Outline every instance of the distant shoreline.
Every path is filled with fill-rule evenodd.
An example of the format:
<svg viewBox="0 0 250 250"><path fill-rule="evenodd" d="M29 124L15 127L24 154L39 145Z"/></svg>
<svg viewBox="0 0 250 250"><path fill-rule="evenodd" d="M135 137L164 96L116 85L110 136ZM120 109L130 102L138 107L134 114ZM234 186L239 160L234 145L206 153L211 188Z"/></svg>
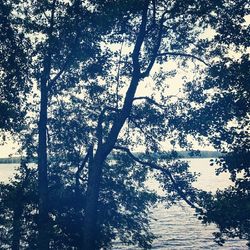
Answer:
<svg viewBox="0 0 250 250"><path fill-rule="evenodd" d="M3 164L14 163L12 164L16 163L20 163L21 161L21 157L13 157L9 158L0 158L0 164Z"/></svg>
<svg viewBox="0 0 250 250"><path fill-rule="evenodd" d="M195 153L192 151L176 151L176 157L177 159L181 159L186 158L186 159L193 158L217 158L222 156L223 154L219 152L215 151L203 151L195 152ZM9 158L0 158L0 164L17 164L21 162L21 157L13 157ZM163 159L168 157L170 154L170 152L162 152L160 153L156 153L155 156ZM33 163L37 162L36 158L29 163ZM138 155L140 155L140 153L135 153Z"/></svg>

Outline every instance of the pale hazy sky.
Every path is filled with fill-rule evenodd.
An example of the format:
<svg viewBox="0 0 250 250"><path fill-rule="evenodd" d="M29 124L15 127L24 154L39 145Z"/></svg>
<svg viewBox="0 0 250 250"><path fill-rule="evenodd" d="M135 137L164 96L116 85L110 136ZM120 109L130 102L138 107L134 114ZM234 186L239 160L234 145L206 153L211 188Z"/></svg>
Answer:
<svg viewBox="0 0 250 250"><path fill-rule="evenodd" d="M8 143L4 145L0 145L0 158L10 157L8 156L11 154L16 154L18 150L19 147L18 144L10 141Z"/></svg>

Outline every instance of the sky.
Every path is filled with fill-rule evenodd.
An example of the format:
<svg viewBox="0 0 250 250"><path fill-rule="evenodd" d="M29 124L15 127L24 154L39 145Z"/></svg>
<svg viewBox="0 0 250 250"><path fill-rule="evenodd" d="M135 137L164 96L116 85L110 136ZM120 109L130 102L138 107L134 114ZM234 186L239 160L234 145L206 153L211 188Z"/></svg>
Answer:
<svg viewBox="0 0 250 250"><path fill-rule="evenodd" d="M12 156L18 155L17 150L18 152L19 147L18 143L16 143L12 141L8 141L6 144L2 145L0 145L0 158L5 158L9 157L10 154L14 155Z"/></svg>
<svg viewBox="0 0 250 250"><path fill-rule="evenodd" d="M6 158L12 156L18 156L18 150L20 149L20 145L13 139L12 139L13 137L9 134L11 133L6 132L3 134L0 133L0 158Z"/></svg>

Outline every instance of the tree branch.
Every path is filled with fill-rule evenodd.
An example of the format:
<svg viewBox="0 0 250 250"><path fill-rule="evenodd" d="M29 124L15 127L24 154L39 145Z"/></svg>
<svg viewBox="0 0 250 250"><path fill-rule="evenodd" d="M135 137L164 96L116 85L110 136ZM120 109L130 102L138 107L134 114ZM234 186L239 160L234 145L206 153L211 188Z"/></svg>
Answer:
<svg viewBox="0 0 250 250"><path fill-rule="evenodd" d="M161 104L157 102L153 99L149 97L145 96L140 96L142 97L136 97L132 100L134 101L139 100L145 100L150 103L154 104L156 106L162 109L166 109L167 108L166 106ZM173 95L169 96L169 98L173 97L177 97L176 95Z"/></svg>
<svg viewBox="0 0 250 250"><path fill-rule="evenodd" d="M149 10L152 10L152 20L153 18L152 22L149 26L146 31L147 34L149 34L149 33L156 25L156 0L152 0L152 8L149 7Z"/></svg>
<svg viewBox="0 0 250 250"><path fill-rule="evenodd" d="M82 163L80 167L79 166L75 174L76 187L78 191L79 187L80 183L79 184L79 179L81 179L80 175L89 158L90 158L90 156L93 152L93 146L91 145L88 150L87 153L84 158Z"/></svg>
<svg viewBox="0 0 250 250"><path fill-rule="evenodd" d="M50 77L51 72L52 58L52 40L53 36L54 22L55 11L56 1L58 0L53 0L52 5L51 14L49 23L48 36L48 48L46 52L45 56L43 60L43 71L41 79L41 85L44 85L45 90L46 88L46 93L48 90L48 85Z"/></svg>
<svg viewBox="0 0 250 250"><path fill-rule="evenodd" d="M162 39L163 29L163 25L165 18L164 20L165 15L167 12L165 11L162 15L160 21L159 28L158 37L156 41L155 45L153 49L151 59L147 68L142 74L141 72L141 77L143 78L148 76L154 64L157 57L157 53L160 47Z"/></svg>
<svg viewBox="0 0 250 250"><path fill-rule="evenodd" d="M139 129L144 136L146 134L146 130L145 132L142 127L130 116L130 120L133 124L134 122L135 127Z"/></svg>
<svg viewBox="0 0 250 250"><path fill-rule="evenodd" d="M66 59L62 67L59 71L48 83L48 89L51 90L52 85L56 82L65 71L69 63L73 53L71 50L71 52Z"/></svg>
<svg viewBox="0 0 250 250"><path fill-rule="evenodd" d="M139 56L141 48L142 45L146 34L146 29L148 17L147 16L148 8L149 4L149 0L146 0L146 2L143 8L141 25L140 26L138 37L137 37L135 45L133 51L132 55L133 65L134 71L138 73L140 72Z"/></svg>
<svg viewBox="0 0 250 250"><path fill-rule="evenodd" d="M101 112L98 118L97 129L96 127L96 132L98 143L98 145L102 145L103 144L102 140L103 136L103 130L102 125L104 118L105 112L108 110L116 112L120 111L119 110L118 108L114 108L109 106L106 106Z"/></svg>
<svg viewBox="0 0 250 250"><path fill-rule="evenodd" d="M80 31L79 27L78 27L74 41L72 47L71 47L69 52L67 56L66 57L65 62L64 62L62 67L58 72L52 79L48 81L48 90L51 90L52 86L61 76L65 71L69 65L71 58L72 60L74 50L77 43L79 37L79 33ZM73 4L76 10L76 16L75 23L77 27L77 15L79 15L79 10L80 1L78 0L76 0Z"/></svg>
<svg viewBox="0 0 250 250"><path fill-rule="evenodd" d="M104 114L106 110L105 107L101 112L98 118L98 121L96 130L96 134L98 142L98 146L102 145L103 141L102 143L103 131L102 124L104 116Z"/></svg>
<svg viewBox="0 0 250 250"><path fill-rule="evenodd" d="M114 121L113 125L110 130L105 143L100 151L103 150L102 156L103 158L109 154L112 150L116 142L121 129L123 126L126 120L129 116L132 108L133 99L139 83L141 76L139 59L140 55L140 51L146 35L147 18L148 19L147 15L149 3L150 0L145 0L142 13L142 17L141 22L135 44L132 54L133 67L133 71L131 80L125 96L125 100L124 100L122 109L121 110ZM97 153L99 153L99 151L97 148Z"/></svg>
<svg viewBox="0 0 250 250"><path fill-rule="evenodd" d="M121 47L119 53L119 58L118 62L117 71L116 82L117 80L116 87L116 108L120 107L119 106L119 93L120 77L120 71L121 65L122 53L124 42L124 37L123 35Z"/></svg>
<svg viewBox="0 0 250 250"><path fill-rule="evenodd" d="M201 62L207 66L210 66L210 64L209 64L202 59L194 55L186 53L178 52L163 52L165 53L161 53L157 54L157 57L164 56L176 56L187 57L195 59Z"/></svg>
<svg viewBox="0 0 250 250"><path fill-rule="evenodd" d="M168 176L172 183L176 191L181 198L191 207L197 210L202 212L204 210L200 207L199 207L188 199L186 196L186 194L182 191L177 182L176 182L169 169L162 167L156 164L149 161L143 161L141 160L132 153L128 148L119 146L115 146L114 149L125 151L133 160L145 166L148 166L153 169L158 170L159 170Z"/></svg>

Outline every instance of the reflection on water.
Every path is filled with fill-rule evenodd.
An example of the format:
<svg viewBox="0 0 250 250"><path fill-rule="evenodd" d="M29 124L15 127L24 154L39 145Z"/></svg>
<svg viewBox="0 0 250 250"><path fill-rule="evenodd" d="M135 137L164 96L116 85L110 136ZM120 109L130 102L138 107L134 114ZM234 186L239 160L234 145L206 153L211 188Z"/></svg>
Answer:
<svg viewBox="0 0 250 250"><path fill-rule="evenodd" d="M159 204L157 207L152 209L152 220L151 227L153 232L158 238L153 243L153 249L163 250L186 249L191 249L195 250L202 249L216 249L227 250L248 249L245 241L233 240L228 241L222 248L215 243L214 244L212 234L216 229L215 225L206 226L201 224L193 214L195 212L184 204L181 206L173 206L169 209L164 208L164 204ZM225 173L218 176L215 175L215 167L209 166L209 159L187 159L190 163L192 172L200 172L201 174L194 186L203 190L215 192L218 188L222 189L230 185L229 175ZM19 164L0 164L0 181L7 182L9 178L14 176L14 170ZM135 250L139 248L125 246L116 241L114 248L116 250L117 249ZM156 182L150 182L151 187L162 193L157 187Z"/></svg>

